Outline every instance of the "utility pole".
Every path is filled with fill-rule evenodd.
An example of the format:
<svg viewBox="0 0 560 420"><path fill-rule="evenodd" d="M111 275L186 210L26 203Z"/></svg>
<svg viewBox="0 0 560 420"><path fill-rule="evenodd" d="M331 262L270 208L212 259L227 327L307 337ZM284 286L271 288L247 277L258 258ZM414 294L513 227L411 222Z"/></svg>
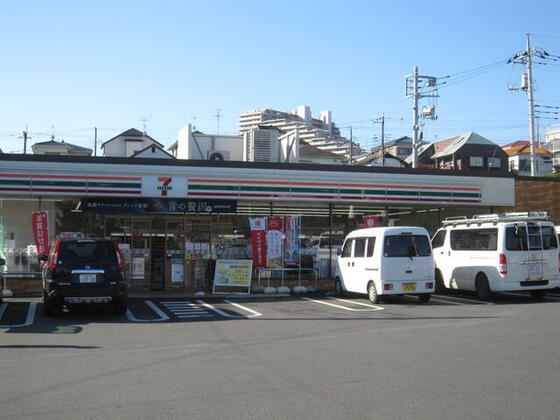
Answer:
<svg viewBox="0 0 560 420"><path fill-rule="evenodd" d="M94 127L94 156L97 156L97 127Z"/></svg>
<svg viewBox="0 0 560 420"><path fill-rule="evenodd" d="M420 80L425 81L424 87L432 88L432 91L436 89L437 83L436 77L419 75L417 66L413 66L413 73L405 76L405 97L410 97L413 101L413 132L412 155L412 168L418 168L418 148L419 114L418 116L419 99L427 97L440 97L436 94L425 94L420 92L419 83ZM425 115L425 118L436 119L435 108Z"/></svg>
<svg viewBox="0 0 560 420"><path fill-rule="evenodd" d="M418 141L418 131L419 127L418 122L418 67L414 65L413 72L413 90L412 94L413 104L413 133L412 156L412 167L417 169L418 165L418 155L417 151Z"/></svg>
<svg viewBox="0 0 560 420"><path fill-rule="evenodd" d="M350 126L350 150L349 157L350 165L352 165L353 161L353 139L352 126Z"/></svg>
<svg viewBox="0 0 560 420"><path fill-rule="evenodd" d="M30 139L32 138L28 136L28 127L26 124L26 129L22 132L23 136L19 138L23 138L24 142L23 152L24 156L26 153L27 143L28 139Z"/></svg>
<svg viewBox="0 0 560 420"><path fill-rule="evenodd" d="M381 125L381 166L384 167L385 165L385 155L384 134L384 125L385 123L384 112L381 117L374 120L374 123L380 123Z"/></svg>
<svg viewBox="0 0 560 420"><path fill-rule="evenodd" d="M530 35L527 33L526 49L523 53L517 54L508 60L508 63L521 63L526 65L527 72L522 75L522 79L521 86L518 88L508 87L509 90L519 90L526 91L528 96L528 105L530 148L531 177L536 176L536 165L535 134L536 136L535 120L534 90L532 72L532 56L536 53L536 49L531 49L530 40Z"/></svg>
<svg viewBox="0 0 560 420"><path fill-rule="evenodd" d="M526 51L527 57L528 90L529 114L530 149L531 174L532 178L536 176L536 166L535 143L535 132L536 134L535 125L534 98L533 82L532 71L532 55L530 43L530 37L527 33Z"/></svg>

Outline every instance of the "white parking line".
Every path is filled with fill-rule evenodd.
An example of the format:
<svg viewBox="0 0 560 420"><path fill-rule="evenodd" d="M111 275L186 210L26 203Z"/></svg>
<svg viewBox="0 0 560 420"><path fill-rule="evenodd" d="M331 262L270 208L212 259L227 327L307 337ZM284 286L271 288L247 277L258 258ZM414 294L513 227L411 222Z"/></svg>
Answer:
<svg viewBox="0 0 560 420"><path fill-rule="evenodd" d="M468 302L485 305L495 305L495 303L486 301L470 299L444 295L437 295L438 300L442 298L447 299L451 299Z"/></svg>
<svg viewBox="0 0 560 420"><path fill-rule="evenodd" d="M330 299L337 300L350 303L357 305L368 307L378 308L380 308L376 310L379 310L384 308L382 307L370 304L368 304L360 302L356 302L351 300L334 297L327 297Z"/></svg>
<svg viewBox="0 0 560 420"><path fill-rule="evenodd" d="M192 318L209 317L213 317L214 315L206 313L207 314L199 315L176 315L177 318L182 318L180 319L187 318Z"/></svg>
<svg viewBox="0 0 560 420"><path fill-rule="evenodd" d="M148 300L143 301L161 318L155 319L146 320L142 319L139 319L134 316L130 310L127 310L126 315L129 320L135 322L159 322L169 320L169 316L168 316L162 311L152 302Z"/></svg>
<svg viewBox="0 0 560 420"><path fill-rule="evenodd" d="M209 309L225 317L232 318L246 318L243 316L232 315L217 308L211 305L206 302L201 300L197 300L196 302Z"/></svg>
<svg viewBox="0 0 560 420"><path fill-rule="evenodd" d="M32 325L34 321L36 310L36 302L31 302L29 305L25 322L21 324L4 325L0 325L0 328L13 328L24 327ZM0 314L0 319L2 315L8 304L5 304Z"/></svg>
<svg viewBox="0 0 560 420"><path fill-rule="evenodd" d="M443 300L431 297L431 301L433 301L448 304L463 306L472 306L472 304L456 302L452 301Z"/></svg>
<svg viewBox="0 0 560 420"><path fill-rule="evenodd" d="M302 297L302 299L334 307L341 309L350 311L363 312L367 312L383 310L384 308L379 306L371 305L369 305L361 303L361 305L370 306L373 308L371 309L361 309L349 308L344 306L331 303L319 300L317 300L305 297ZM350 301L350 302L355 303L357 302L354 302ZM333 298L336 299L338 298ZM343 299L338 299L341 300Z"/></svg>
<svg viewBox="0 0 560 420"><path fill-rule="evenodd" d="M502 295L506 295L516 297L532 298L529 292L517 292L519 293L513 292L498 292ZM554 301L560 301L560 295L552 294L547 293L542 299L546 299Z"/></svg>
<svg viewBox="0 0 560 420"><path fill-rule="evenodd" d="M263 315L263 314L252 309L235 302L233 302L229 300L224 299L224 302L228 303L232 305L248 312L252 314L247 317L258 317Z"/></svg>

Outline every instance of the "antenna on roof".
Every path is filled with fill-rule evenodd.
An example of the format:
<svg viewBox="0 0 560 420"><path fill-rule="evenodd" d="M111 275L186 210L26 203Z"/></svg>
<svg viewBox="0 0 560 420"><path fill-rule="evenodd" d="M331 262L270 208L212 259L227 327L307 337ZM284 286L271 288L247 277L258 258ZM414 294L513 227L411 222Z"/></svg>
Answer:
<svg viewBox="0 0 560 420"><path fill-rule="evenodd" d="M140 121L142 122L143 128L143 134L146 135L147 133L147 124L146 124L149 120L145 119L147 118L142 118Z"/></svg>
<svg viewBox="0 0 560 420"><path fill-rule="evenodd" d="M51 125L51 141L54 141L55 140L54 131L54 125Z"/></svg>
<svg viewBox="0 0 560 420"><path fill-rule="evenodd" d="M216 111L215 117L217 121L217 134L219 134L220 120L220 118L223 116L220 114L221 110L219 107Z"/></svg>

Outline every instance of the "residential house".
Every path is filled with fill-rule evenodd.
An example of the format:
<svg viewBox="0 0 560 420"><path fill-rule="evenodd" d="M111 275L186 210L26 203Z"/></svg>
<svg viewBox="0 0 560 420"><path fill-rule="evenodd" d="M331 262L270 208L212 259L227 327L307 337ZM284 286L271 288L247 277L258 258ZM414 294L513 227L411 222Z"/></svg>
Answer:
<svg viewBox="0 0 560 420"><path fill-rule="evenodd" d="M508 156L500 146L474 132L470 132L465 134L434 143L434 153L431 157L436 169L445 169L466 171L473 170L486 170L501 173L507 173L508 169Z"/></svg>
<svg viewBox="0 0 560 420"><path fill-rule="evenodd" d="M363 166L388 167L400 167L402 168L410 166L406 161L387 152L385 154L385 158L383 163L381 154L381 150L376 150L367 156L355 161L353 165Z"/></svg>
<svg viewBox="0 0 560 420"><path fill-rule="evenodd" d="M510 171L514 172L519 175L527 176L531 175L530 145L522 145L524 146L519 146L504 148L504 150L508 155L509 167ZM540 148L536 148L535 153L535 158L536 168L535 172L536 176L541 176L553 173L552 155L548 150Z"/></svg>
<svg viewBox="0 0 560 420"><path fill-rule="evenodd" d="M51 136L51 140L43 142L39 142L32 145L32 150L34 154L45 155L61 155L84 156L92 156L92 149L65 142L64 140L59 141L55 141L53 136Z"/></svg>
<svg viewBox="0 0 560 420"><path fill-rule="evenodd" d="M154 143L154 144L150 145L143 149L135 153L130 157L134 158L147 158L170 159L176 159L175 157L166 151L158 145Z"/></svg>
<svg viewBox="0 0 560 420"><path fill-rule="evenodd" d="M132 128L104 142L101 146L103 150L103 155L107 157L130 157L139 152L144 150L148 147L154 145L160 148L164 147L163 145L145 133L133 128Z"/></svg>
<svg viewBox="0 0 560 420"><path fill-rule="evenodd" d="M178 138L168 149L175 158L180 159L210 160L225 161L243 161L243 136L233 135L207 134L201 132L197 130L193 130L193 126L189 123L179 131Z"/></svg>

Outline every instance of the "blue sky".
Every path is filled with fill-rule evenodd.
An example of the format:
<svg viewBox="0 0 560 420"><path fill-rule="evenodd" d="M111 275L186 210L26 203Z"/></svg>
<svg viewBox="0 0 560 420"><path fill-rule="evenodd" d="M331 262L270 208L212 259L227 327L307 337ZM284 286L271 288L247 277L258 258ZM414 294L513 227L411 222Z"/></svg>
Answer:
<svg viewBox="0 0 560 420"><path fill-rule="evenodd" d="M48 140L53 128L56 138L91 148L93 144L93 127L98 127L101 142L133 126L141 129L145 118L148 133L167 146L175 140L178 129L192 121L201 132L217 132L216 111L221 109L220 133L236 134L238 114L251 109L268 108L290 111L302 104L310 105L315 117L323 108L333 111L333 119L346 135L351 124L356 138L366 148L376 145L379 126L370 122L385 112L387 135L393 138L411 134L411 101L403 96L404 77L417 64L422 74L442 77L506 59L525 48L525 33L533 33L532 44L560 56L559 1L475 1L468 2L356 1L125 1L30 1L4 0L0 5L0 148L6 152L22 152L21 133L27 124L33 142ZM500 144L528 137L526 93L507 91L507 84L519 84L521 66L504 65L479 76L441 89L437 104L439 120L425 122L424 139L439 140L472 130ZM560 61L549 65L535 65L537 104L560 107ZM540 133L554 120L541 120Z"/></svg>

